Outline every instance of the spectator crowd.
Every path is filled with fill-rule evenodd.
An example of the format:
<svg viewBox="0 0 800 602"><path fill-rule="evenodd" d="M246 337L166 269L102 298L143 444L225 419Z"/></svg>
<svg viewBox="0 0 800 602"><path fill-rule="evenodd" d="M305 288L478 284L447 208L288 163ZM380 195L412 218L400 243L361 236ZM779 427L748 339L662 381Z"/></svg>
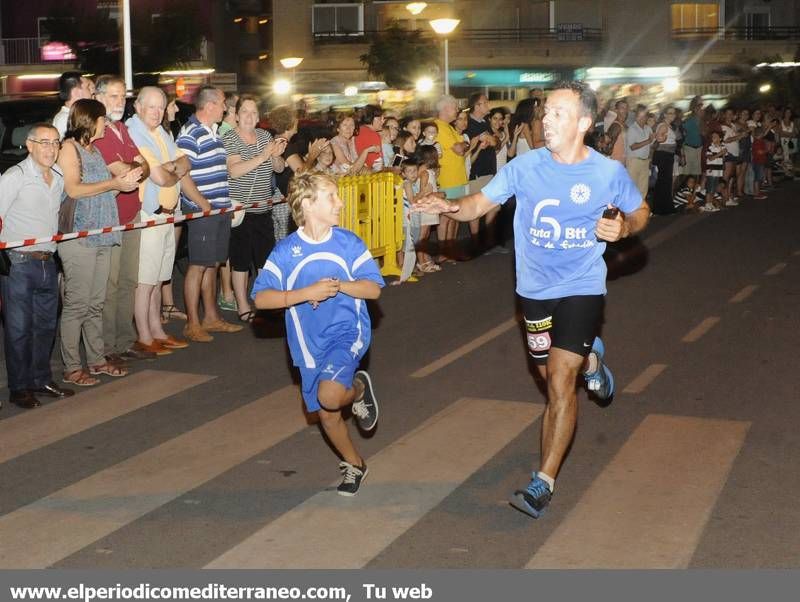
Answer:
<svg viewBox="0 0 800 602"><path fill-rule="evenodd" d="M544 145L544 92L536 89L513 109L491 105L485 93L471 94L464 109L448 94L437 101L434 115L393 115L372 104L351 113L328 113L327 123L308 124L289 106L278 106L262 115L260 99L203 85L195 95L195 114L178 124L176 98L153 86L142 87L127 115L125 82L115 75L91 79L76 71L62 74L59 93L64 105L50 123L34 124L26 140L29 156L0 177L0 241L51 237L57 233L145 221L159 216L242 206L242 210L187 221L6 250L0 274L6 368L11 402L23 408L38 407L41 395L62 399L75 391L62 385L92 387L103 377L125 377L129 362L171 354L194 343L210 343L215 335L238 332L257 317L248 294L250 282L275 244L295 228L285 199L293 175L316 170L336 177L390 171L402 178L404 240L398 256L403 272L393 284L402 284L482 253L509 253L503 242L515 208L510 202L470 224L467 244L459 235L457 222L447 216L410 212L413 200L436 190L451 200L481 189L509 160ZM655 215L734 208L745 194L761 201L780 178L793 178L793 160L797 150L797 128L792 111L769 106L718 110L693 98L685 114L674 106L650 107L616 98L600 115L586 142L598 151L624 164ZM179 307L171 278L182 237L188 259ZM59 330L63 375L59 380L51 374L50 355ZM182 337L168 335L163 326L171 320L185 321ZM226 321L223 312L234 312L236 319Z"/></svg>

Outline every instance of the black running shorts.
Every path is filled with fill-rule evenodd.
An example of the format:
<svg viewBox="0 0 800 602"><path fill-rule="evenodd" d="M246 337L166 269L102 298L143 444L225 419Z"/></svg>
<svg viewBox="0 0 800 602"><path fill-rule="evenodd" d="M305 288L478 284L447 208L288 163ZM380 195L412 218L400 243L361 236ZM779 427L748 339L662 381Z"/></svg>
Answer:
<svg viewBox="0 0 800 602"><path fill-rule="evenodd" d="M537 300L521 297L526 329L528 349L535 362L542 365L546 364L550 348L554 347L575 353L585 357L590 352L594 338L598 334L602 321L605 297L601 295L586 295L544 300Z"/></svg>

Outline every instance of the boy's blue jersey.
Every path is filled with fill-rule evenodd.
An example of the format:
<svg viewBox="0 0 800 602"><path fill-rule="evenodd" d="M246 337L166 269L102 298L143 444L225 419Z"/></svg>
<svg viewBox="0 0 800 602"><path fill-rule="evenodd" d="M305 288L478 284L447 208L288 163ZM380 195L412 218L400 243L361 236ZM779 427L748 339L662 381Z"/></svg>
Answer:
<svg viewBox="0 0 800 602"><path fill-rule="evenodd" d="M383 287L384 283L376 263L363 241L350 231L334 227L324 241L314 241L304 234L301 228L278 243L259 272L251 293L252 298L260 291L270 289L286 291L304 288L324 278L337 278L341 281L371 280ZM309 369L316 368L333 346L348 345L354 358L360 358L367 350L371 337L371 324L365 301L341 293L320 303L316 310L307 301L293 306L286 311L287 338L294 365Z"/></svg>
<svg viewBox="0 0 800 602"><path fill-rule="evenodd" d="M606 244L596 239L595 226L608 204L628 213L640 208L643 198L621 163L609 159L589 148L589 157L577 164L564 164L556 162L546 147L523 154L506 164L481 191L494 203L503 203L512 196L517 196L514 225L517 283L517 294L534 299L552 299L570 296L606 294L606 267L602 257Z"/></svg>

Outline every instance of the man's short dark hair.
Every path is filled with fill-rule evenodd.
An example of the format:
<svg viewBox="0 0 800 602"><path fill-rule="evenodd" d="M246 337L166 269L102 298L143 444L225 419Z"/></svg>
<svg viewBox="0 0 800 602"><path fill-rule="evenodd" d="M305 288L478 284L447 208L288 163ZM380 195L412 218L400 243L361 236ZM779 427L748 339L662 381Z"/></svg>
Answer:
<svg viewBox="0 0 800 602"><path fill-rule="evenodd" d="M38 122L31 125L26 139L33 139L34 133L38 130L42 129L46 129L53 130L58 136L58 131L56 127L52 123L46 122Z"/></svg>
<svg viewBox="0 0 800 602"><path fill-rule="evenodd" d="M468 98L468 107L469 113L473 113L475 107L478 103L481 97L485 96L485 92L473 92Z"/></svg>
<svg viewBox="0 0 800 602"><path fill-rule="evenodd" d="M597 112L597 99L595 94L587 82L576 80L563 80L554 85L553 90L570 90L578 96L579 102L581 108L582 116L587 116L593 119Z"/></svg>
<svg viewBox="0 0 800 602"><path fill-rule="evenodd" d="M78 71L70 71L68 72L64 72L59 78L58 88L59 90L59 97L62 102L66 102L70 99L71 93L73 89L82 85L82 81L83 74Z"/></svg>
<svg viewBox="0 0 800 602"><path fill-rule="evenodd" d="M195 99L195 105L198 110L202 109L210 102L216 99L218 95L224 95L221 89L211 85L203 85L198 90Z"/></svg>
<svg viewBox="0 0 800 602"><path fill-rule="evenodd" d="M618 99L615 103L615 108L618 109L621 107L619 106L623 104L627 105L628 103L628 101L624 98L620 98L622 99Z"/></svg>
<svg viewBox="0 0 800 602"><path fill-rule="evenodd" d="M371 125L375 118L379 117L383 115L383 110L380 106L371 104L364 107L362 113L360 123L364 125Z"/></svg>

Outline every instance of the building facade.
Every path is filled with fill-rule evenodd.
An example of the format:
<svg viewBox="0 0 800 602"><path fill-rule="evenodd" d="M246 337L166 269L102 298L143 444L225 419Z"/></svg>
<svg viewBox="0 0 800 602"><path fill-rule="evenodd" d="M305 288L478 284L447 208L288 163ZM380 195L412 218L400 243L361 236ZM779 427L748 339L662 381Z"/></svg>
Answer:
<svg viewBox="0 0 800 602"><path fill-rule="evenodd" d="M427 2L420 14L412 14L406 1L295 0L273 4L273 55L304 58L293 74L298 94L339 92L372 84L358 57L368 50L371 38L394 21L408 29L420 29L435 39L427 21L441 17L460 18L459 26L449 37L449 84L458 95L483 87L497 98L517 98L532 87L543 87L561 77L584 77L598 86L615 85L681 85L674 93L729 93L742 83L735 67L778 57L792 61L800 41L800 3L793 0L699 0L694 2L661 0L448 0ZM288 76L276 61L274 77Z"/></svg>

